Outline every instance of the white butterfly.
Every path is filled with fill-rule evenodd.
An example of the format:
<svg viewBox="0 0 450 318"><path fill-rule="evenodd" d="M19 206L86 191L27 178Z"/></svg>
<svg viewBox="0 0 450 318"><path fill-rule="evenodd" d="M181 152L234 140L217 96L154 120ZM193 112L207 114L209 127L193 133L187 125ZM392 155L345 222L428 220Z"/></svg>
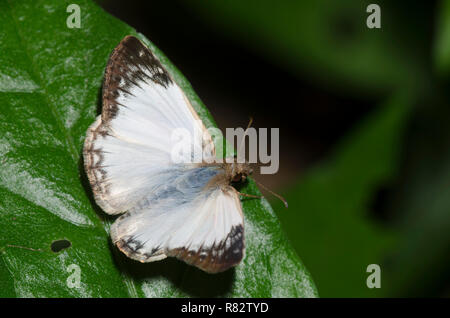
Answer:
<svg viewBox="0 0 450 318"><path fill-rule="evenodd" d="M149 49L135 37L127 35L114 50L107 65L103 87L103 112L88 130L83 152L86 171L97 203L107 214L118 214L126 212L115 221L111 228L111 237L116 246L130 258L143 262L150 262L174 256L209 273L220 272L238 264L243 258L245 249L243 215L238 192L230 183L243 181L252 171L247 163L207 163L215 154L214 144L204 125L183 92ZM171 159L172 131L181 127L193 133L197 128L206 133L206 140L194 140L190 146L208 149L202 163L174 163Z"/></svg>

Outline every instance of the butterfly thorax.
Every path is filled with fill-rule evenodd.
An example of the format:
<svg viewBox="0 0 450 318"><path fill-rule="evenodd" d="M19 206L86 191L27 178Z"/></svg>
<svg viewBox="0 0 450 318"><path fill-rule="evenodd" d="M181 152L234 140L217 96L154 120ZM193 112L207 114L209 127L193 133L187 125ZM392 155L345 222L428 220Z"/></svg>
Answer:
<svg viewBox="0 0 450 318"><path fill-rule="evenodd" d="M218 164L203 163L202 166L211 166L220 169L222 172L218 174L209 181L206 187L207 188L219 186L224 189L231 188L231 183L240 183L245 182L247 176L252 174L253 170L248 162L241 163L237 161L235 157L233 162L228 162L226 159L224 163Z"/></svg>
<svg viewBox="0 0 450 318"><path fill-rule="evenodd" d="M225 163L224 165L226 178L230 183L233 182L233 183L238 182L243 182L246 180L247 176L252 174L253 170L248 162L241 163L236 161L234 158L234 162L230 163Z"/></svg>

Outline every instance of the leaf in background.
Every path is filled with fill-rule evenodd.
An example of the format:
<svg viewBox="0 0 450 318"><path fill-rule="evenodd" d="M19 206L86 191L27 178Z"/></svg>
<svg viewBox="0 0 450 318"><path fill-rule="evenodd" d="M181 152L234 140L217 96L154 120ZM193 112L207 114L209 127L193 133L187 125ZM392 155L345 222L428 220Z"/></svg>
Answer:
<svg viewBox="0 0 450 318"><path fill-rule="evenodd" d="M436 9L437 15L436 32L435 36L434 51L434 65L439 73L448 73L450 70L450 1L446 0L442 0L437 11Z"/></svg>
<svg viewBox="0 0 450 318"><path fill-rule="evenodd" d="M342 91L350 90L354 93L356 88L361 92L372 94L382 91L389 91L393 88L401 87L412 80L422 80L423 66L419 57L428 53L420 45L427 40L426 28L420 22L422 18L421 14L428 14L429 10L425 10L420 3L409 3L407 11L403 3L395 4L389 1L377 1L381 8L381 29L369 29L366 25L366 20L369 15L365 10L372 1L335 1L331 0L311 1L286 1L274 3L270 0L214 0L206 1L187 1L186 5L209 23L249 48L283 66L292 73L300 75L306 70L308 75ZM409 23L405 25L398 17L406 12ZM415 16L410 12L419 12L419 16ZM409 6L420 7L418 11Z"/></svg>
<svg viewBox="0 0 450 318"><path fill-rule="evenodd" d="M450 261L450 198L449 192L450 168L450 127L447 120L450 116L448 95L446 82L438 82L438 78L433 78L433 85L421 101L422 106L414 114L404 156L406 159L401 171L402 178L398 190L392 200L391 212L395 216L395 225L401 237L398 246L389 258L389 269L386 273L389 284L387 296L420 297L448 297L448 283L450 279L448 268ZM433 47L433 66L437 74L447 79L450 69L450 0L441 0L435 8L436 17L434 26Z"/></svg>
<svg viewBox="0 0 450 318"><path fill-rule="evenodd" d="M389 290L388 296L415 297L448 297L448 284L450 280L449 268L450 262L450 129L448 122L450 115L448 101L434 91L413 116L407 146L404 151L405 162L402 166L401 178L390 208L391 214L396 216L394 221L401 238L397 247L391 254L389 261L389 269L386 273Z"/></svg>
<svg viewBox="0 0 450 318"><path fill-rule="evenodd" d="M247 250L246 258L238 268L216 275L209 275L174 259L148 264L141 264L128 259L111 246L107 230L111 221L94 203L83 169L81 151L86 130L100 110L99 96L105 66L112 49L128 34L137 35L135 30L105 13L90 0L76 1L81 9L81 29L70 29L66 27L67 7L72 1L8 1L0 1L0 125L0 297L123 297L130 296L165 297L202 295L207 296L274 297L315 297L317 293L310 276L282 234L279 223L267 202L254 200L244 202ZM215 125L211 117L189 84L164 55L142 36L138 35L153 49L184 91L207 126ZM66 282L72 272L66 271L72 263L81 268L81 284L79 288L70 288ZM69 240L72 246L55 254L50 247L52 242L61 239ZM259 193L252 183L243 190L253 193Z"/></svg>
<svg viewBox="0 0 450 318"><path fill-rule="evenodd" d="M342 142L336 148L327 161L309 171L299 183L286 192L286 198L289 203L289 209L285 212L278 202L273 204L286 232L292 239L292 243L309 268L323 297L358 297L377 296L384 292L383 285L381 290L367 289L366 280L369 274L365 271L369 264L380 264L384 273L383 261L396 242L396 237L393 232L379 224L370 218L371 204L378 189L395 177L399 162L402 138L410 109L410 99L407 94L398 94L363 122Z"/></svg>

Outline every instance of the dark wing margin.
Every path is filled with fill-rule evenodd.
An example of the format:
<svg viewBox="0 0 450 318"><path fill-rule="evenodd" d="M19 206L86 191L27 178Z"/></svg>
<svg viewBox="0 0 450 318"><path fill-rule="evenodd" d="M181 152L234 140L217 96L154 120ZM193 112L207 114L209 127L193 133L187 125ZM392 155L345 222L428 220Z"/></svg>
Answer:
<svg viewBox="0 0 450 318"><path fill-rule="evenodd" d="M124 38L114 50L110 57L106 68L103 86L103 102L102 119L105 123L116 116L120 106L127 107L116 102L120 94L130 94L129 88L132 86L140 86L139 82L152 82L165 88L173 82L169 74L157 58L140 40L133 36L129 35Z"/></svg>
<svg viewBox="0 0 450 318"><path fill-rule="evenodd" d="M175 257L189 264L197 267L208 273L217 273L225 271L239 264L245 255L245 250L244 229L243 225L236 225L238 226L233 226L226 238L219 242L219 243L207 248L201 248L196 251L185 248L179 248L167 251L167 255L170 256Z"/></svg>
<svg viewBox="0 0 450 318"><path fill-rule="evenodd" d="M84 167L93 191L94 196L97 203L102 209L108 213L117 213L114 208L113 209L103 197L109 193L108 184L103 181L107 179L107 174L102 165L104 161L104 152L100 147L95 147L95 143L99 136L105 136L108 132L107 128L102 125L100 115L96 120L88 129L83 149Z"/></svg>

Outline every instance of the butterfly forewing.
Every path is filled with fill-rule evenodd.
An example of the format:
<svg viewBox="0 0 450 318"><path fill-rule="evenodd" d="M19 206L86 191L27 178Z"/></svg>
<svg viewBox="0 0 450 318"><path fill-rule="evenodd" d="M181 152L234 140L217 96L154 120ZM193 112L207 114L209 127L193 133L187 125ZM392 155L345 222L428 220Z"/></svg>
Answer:
<svg viewBox="0 0 450 318"><path fill-rule="evenodd" d="M88 130L84 148L85 167L97 202L107 213L115 214L127 211L146 195L149 186L165 181L157 177L171 165L172 134L175 129L184 128L195 137L194 129L206 130L198 127L199 121L195 120L197 115L183 93L150 50L134 37L128 35L113 52L107 66L103 88L103 107L102 114ZM196 141L193 146L202 145L202 141Z"/></svg>

